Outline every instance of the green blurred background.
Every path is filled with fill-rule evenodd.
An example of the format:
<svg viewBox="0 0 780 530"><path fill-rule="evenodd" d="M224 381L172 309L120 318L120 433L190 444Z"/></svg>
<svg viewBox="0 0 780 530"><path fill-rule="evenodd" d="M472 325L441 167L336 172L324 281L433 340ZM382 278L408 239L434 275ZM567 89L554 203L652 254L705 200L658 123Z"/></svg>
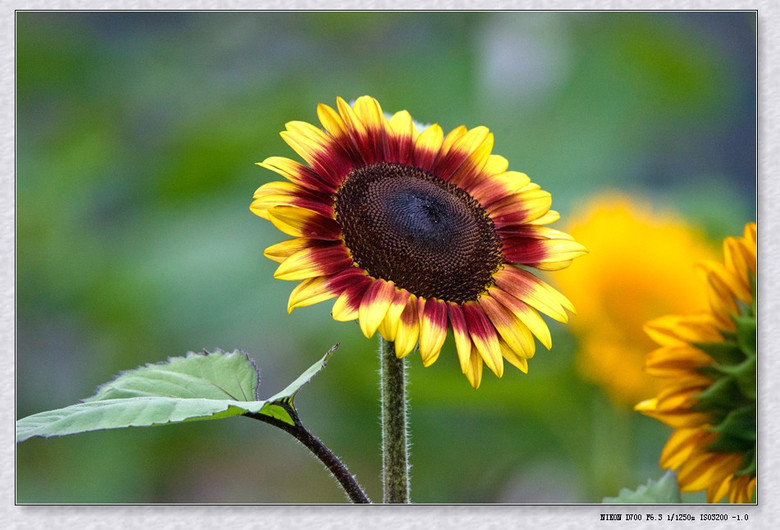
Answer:
<svg viewBox="0 0 780 530"><path fill-rule="evenodd" d="M406 108L419 123L439 122L444 128L485 125L495 133L495 151L553 194L553 207L564 215L587 197L607 187L647 194L658 204L676 208L705 229L713 240L740 233L745 222L755 218L755 119L756 13L465 12L455 13L200 12L18 12L17 25L17 418L74 403L123 370L201 349L245 349L260 367L263 398L280 391L337 341L342 345L327 367L295 400L305 424L343 460L374 499L381 499L376 342L363 337L356 324L332 322L329 302L286 313L286 298L296 283L272 279L275 266L261 251L286 237L248 211L254 189L278 176L253 164L273 154L298 158L277 134L290 119L316 123L316 105L371 94L390 112ZM438 362L424 369L417 354L410 355L412 500L424 503L541 502L594 502L663 475L656 460L670 430L654 420L612 407L600 389L580 380L571 363L575 342L564 325L551 321L554 349L537 354L526 376L511 368L500 381L487 371L477 392L460 372L450 337ZM33 439L17 446L17 501L23 503L342 502L346 499L321 465L287 435L265 424L239 417L220 421L92 433L46 440Z"/></svg>

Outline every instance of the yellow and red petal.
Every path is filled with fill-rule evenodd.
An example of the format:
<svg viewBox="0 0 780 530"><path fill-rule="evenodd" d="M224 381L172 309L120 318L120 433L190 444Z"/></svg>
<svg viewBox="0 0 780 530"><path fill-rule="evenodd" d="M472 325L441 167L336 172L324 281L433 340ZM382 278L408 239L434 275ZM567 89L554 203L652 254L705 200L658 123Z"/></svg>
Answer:
<svg viewBox="0 0 780 530"><path fill-rule="evenodd" d="M282 205L294 206L315 212L326 218L333 216L332 200L323 194L303 188L291 182L277 182L269 182L257 189L254 195L254 199L250 207L251 211L262 218L269 219L268 212L271 208Z"/></svg>
<svg viewBox="0 0 780 530"><path fill-rule="evenodd" d="M312 246L312 240L305 238L293 238L267 247L264 252L265 257L280 263L296 252Z"/></svg>
<svg viewBox="0 0 780 530"><path fill-rule="evenodd" d="M293 289L289 297L287 308L288 314L297 307L301 307L315 304L333 298L338 294L329 289L326 277L318 276L303 280Z"/></svg>
<svg viewBox="0 0 780 530"><path fill-rule="evenodd" d="M329 143L328 139L320 129L318 136L312 137L300 124L305 122L287 122L286 129L279 134L287 144L306 162L311 166L324 154ZM317 129L307 123L309 130Z"/></svg>
<svg viewBox="0 0 780 530"><path fill-rule="evenodd" d="M493 136L487 128L479 126L469 130L459 128L450 133L444 140L441 151L430 171L443 180L450 181L463 189L468 190L474 179L479 173L486 161L493 144ZM458 180L464 181L460 185Z"/></svg>
<svg viewBox="0 0 780 530"><path fill-rule="evenodd" d="M491 216L495 213L496 209L507 208L512 204L516 210L522 202L517 196L520 190L530 182L530 178L526 174L515 171L504 171L491 177L480 180L469 187L469 192Z"/></svg>
<svg viewBox="0 0 780 530"><path fill-rule="evenodd" d="M471 364L472 342L461 306L454 303L448 303L448 318L453 331L454 340L461 368L464 374L471 371Z"/></svg>
<svg viewBox="0 0 780 530"><path fill-rule="evenodd" d="M359 319L359 323L361 330L367 338L372 337L384 319L387 312L394 299L395 292L395 288L392 282L387 282L383 280L375 280L366 291L360 304L358 313Z"/></svg>
<svg viewBox="0 0 780 530"><path fill-rule="evenodd" d="M508 311L504 306L499 303L491 296L483 296L479 302L481 306L500 336L510 349L527 358L531 358L534 354L535 350L535 344L530 331L517 316Z"/></svg>
<svg viewBox="0 0 780 530"><path fill-rule="evenodd" d="M336 241L340 239L341 232L340 228L334 219L327 218L311 210L287 205L279 205L267 210L269 220L282 232L293 237L304 237Z"/></svg>
<svg viewBox="0 0 780 530"><path fill-rule="evenodd" d="M543 270L559 270L568 266L572 260L587 253L584 246L575 241L567 239L536 239L516 237L508 237L503 239L503 250L505 258L510 263L519 264Z"/></svg>
<svg viewBox="0 0 780 530"><path fill-rule="evenodd" d="M385 316L378 329L379 332L385 340L391 341L395 341L401 315L405 308L409 300L410 296L409 292L404 289L397 289L396 287L392 302L388 308Z"/></svg>
<svg viewBox="0 0 780 530"><path fill-rule="evenodd" d="M407 111L399 111L392 116L388 123L390 139L388 142L388 160L407 164L411 162L415 143L419 134L416 129L411 116Z"/></svg>
<svg viewBox="0 0 780 530"><path fill-rule="evenodd" d="M443 170L440 174L442 178L470 192L480 182L486 180L489 175L484 172L490 156L494 141L494 136L485 128L474 128L454 146L453 151L458 150L468 153L467 157L453 170L449 176Z"/></svg>
<svg viewBox="0 0 780 530"><path fill-rule="evenodd" d="M563 322L568 321L567 310L573 312L574 308L570 301L553 287L547 284L528 271L511 266L507 266L496 273L495 278L496 285L503 291L558 321Z"/></svg>
<svg viewBox="0 0 780 530"><path fill-rule="evenodd" d="M293 183L310 190L327 193L331 193L335 191L334 182L329 182L311 168L300 163L283 157L274 156L268 158L262 162L256 164L260 166L275 172Z"/></svg>
<svg viewBox="0 0 780 530"><path fill-rule="evenodd" d="M291 293L288 302L288 312L297 307L307 306L339 296L349 286L356 282L358 283L366 278L364 271L355 267L351 267L340 272L330 276L319 276L303 280Z"/></svg>
<svg viewBox="0 0 780 530"><path fill-rule="evenodd" d="M441 128L438 124L433 124L419 134L415 141L413 156L411 160L411 164L427 171L431 168L441 147L443 139L443 132Z"/></svg>
<svg viewBox="0 0 780 530"><path fill-rule="evenodd" d="M317 105L317 114L320 121L326 131L333 137L338 139L347 135L349 133L346 125L340 114L331 107L321 103Z"/></svg>
<svg viewBox="0 0 780 530"><path fill-rule="evenodd" d="M353 262L346 250L342 245L333 244L328 246L305 248L296 252L280 263L274 274L275 278L286 280L300 280L318 276L329 276L350 268Z"/></svg>
<svg viewBox="0 0 780 530"><path fill-rule="evenodd" d="M374 280L366 275L362 274L355 276L348 286L345 286L343 290L336 300L331 310L331 314L335 321L350 321L359 318L359 308L365 292Z"/></svg>
<svg viewBox="0 0 780 530"><path fill-rule="evenodd" d="M499 334L488 319L485 313L476 302L466 302L462 307L467 326L474 346L484 362L493 373L499 377L503 376L503 363L498 335Z"/></svg>
<svg viewBox="0 0 780 530"><path fill-rule="evenodd" d="M488 294L505 308L512 314L517 317L522 324L528 328L547 349L551 349L552 345L552 339L549 328L538 312L523 302L505 292L501 289L494 286L489 289Z"/></svg>
<svg viewBox="0 0 780 530"><path fill-rule="evenodd" d="M418 298L419 332L419 349L424 366L429 366L437 359L446 338L447 330L447 307L445 303L432 298L428 299Z"/></svg>
<svg viewBox="0 0 780 530"><path fill-rule="evenodd" d="M396 354L399 358L403 357L413 350L418 341L420 325L418 314L418 305L417 298L414 294L410 294L407 302L399 318L394 342Z"/></svg>
<svg viewBox="0 0 780 530"><path fill-rule="evenodd" d="M541 190L535 183L529 183L521 190L510 196L492 203L489 212L490 216L498 229L509 226L531 223L547 214L552 204L551 193Z"/></svg>

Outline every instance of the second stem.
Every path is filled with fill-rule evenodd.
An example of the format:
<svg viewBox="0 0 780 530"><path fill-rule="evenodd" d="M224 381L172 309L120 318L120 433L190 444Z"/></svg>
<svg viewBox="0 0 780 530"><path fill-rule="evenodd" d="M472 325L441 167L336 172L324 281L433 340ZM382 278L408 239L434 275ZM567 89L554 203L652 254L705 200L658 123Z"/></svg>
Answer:
<svg viewBox="0 0 780 530"><path fill-rule="evenodd" d="M405 359L396 357L394 343L380 338L381 421L382 425L383 503L409 503L409 477L407 427L406 388Z"/></svg>

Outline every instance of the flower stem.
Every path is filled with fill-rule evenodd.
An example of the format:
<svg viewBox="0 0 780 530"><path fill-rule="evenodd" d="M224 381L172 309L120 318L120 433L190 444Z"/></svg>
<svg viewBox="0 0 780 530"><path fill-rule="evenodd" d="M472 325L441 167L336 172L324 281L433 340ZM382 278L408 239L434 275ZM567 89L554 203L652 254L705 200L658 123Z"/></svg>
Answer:
<svg viewBox="0 0 780 530"><path fill-rule="evenodd" d="M286 409L293 421L294 426L271 416L246 412L245 416L250 417L277 427L289 433L311 451L328 469L337 480L353 503L367 503L371 502L354 477L346 467L332 451L306 429L302 424L294 408L287 404L278 404Z"/></svg>
<svg viewBox="0 0 780 530"><path fill-rule="evenodd" d="M380 360L382 441L383 461L383 503L409 503L409 488L407 426L405 360L396 356L393 342L387 341L380 337Z"/></svg>

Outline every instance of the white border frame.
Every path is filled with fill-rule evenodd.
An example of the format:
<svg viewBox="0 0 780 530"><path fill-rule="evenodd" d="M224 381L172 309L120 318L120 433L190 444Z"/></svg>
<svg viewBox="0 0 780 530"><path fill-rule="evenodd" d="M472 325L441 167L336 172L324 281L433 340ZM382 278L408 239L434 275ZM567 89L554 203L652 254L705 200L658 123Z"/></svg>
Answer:
<svg viewBox="0 0 780 530"><path fill-rule="evenodd" d="M683 506L678 508L607 505L568 505L522 506L511 505L437 506L211 506L15 506L14 407L6 406L0 412L2 440L0 447L0 519L12 528L103 528L108 524L126 529L211 528L262 526L272 528L421 528L518 528L528 525L556 528L665 528L671 527L742 528L770 528L779 512L774 503L778 499L777 454L770 440L780 439L777 399L773 399L772 381L779 365L777 333L770 324L778 313L778 237L770 236L778 226L778 216L773 205L778 196L779 180L772 175L780 165L780 140L779 127L780 45L780 4L772 0L751 1L654 1L555 1L403 0L392 2L375 0L199 1L175 0L148 1L40 0L20 2L2 0L0 15L0 36L5 51L0 59L0 168L0 247L0 290L0 343L6 356L15 351L15 10L214 10L384 10L511 10L534 9L567 10L758 10L758 194L760 291L758 297L762 376L759 380L759 415L761 419L759 506L717 506L717 512L751 515L748 522L702 523L645 521L628 523L600 521L600 514L653 513L714 513L713 507ZM0 370L0 388L6 404L15 403L13 364L6 362Z"/></svg>

